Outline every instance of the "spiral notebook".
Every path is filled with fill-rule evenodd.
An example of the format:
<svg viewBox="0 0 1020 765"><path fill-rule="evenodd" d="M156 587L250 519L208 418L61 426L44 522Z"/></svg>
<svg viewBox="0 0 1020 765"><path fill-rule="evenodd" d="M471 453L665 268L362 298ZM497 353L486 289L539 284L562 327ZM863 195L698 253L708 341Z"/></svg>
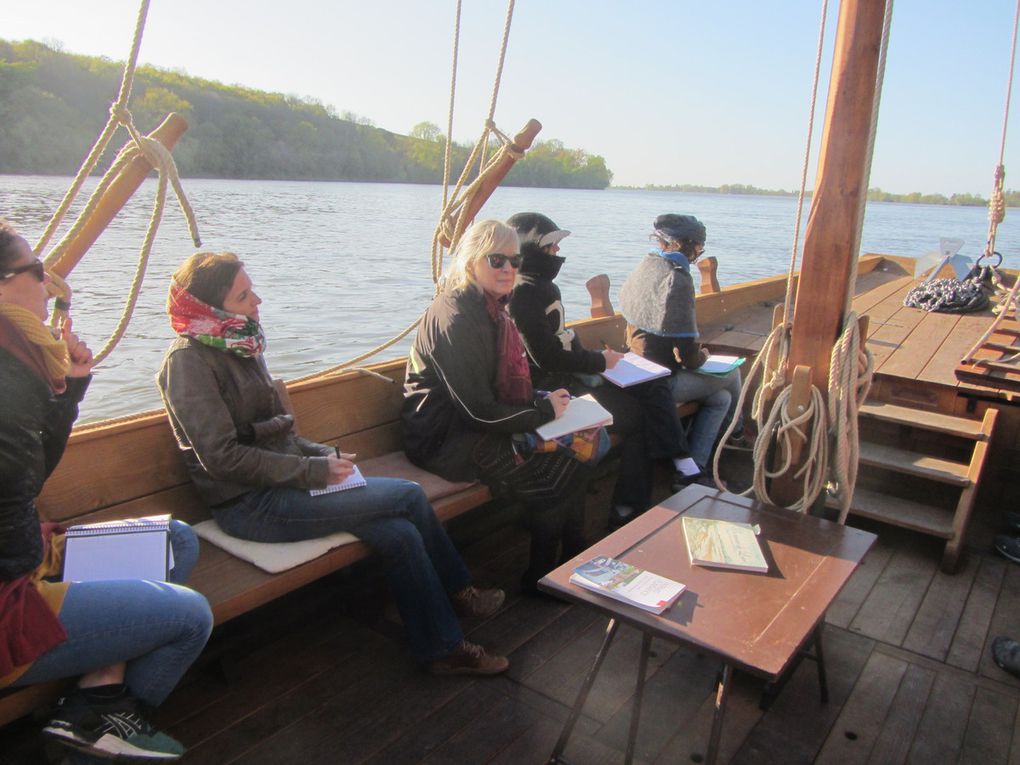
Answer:
<svg viewBox="0 0 1020 765"><path fill-rule="evenodd" d="M124 579L142 579L166 581L173 563L169 529L170 515L154 516L71 526L66 530L63 580L79 582Z"/></svg>
<svg viewBox="0 0 1020 765"><path fill-rule="evenodd" d="M328 485L322 488L309 490L310 496L317 496L367 486L366 481L357 466L355 465L350 476L342 482Z"/></svg>

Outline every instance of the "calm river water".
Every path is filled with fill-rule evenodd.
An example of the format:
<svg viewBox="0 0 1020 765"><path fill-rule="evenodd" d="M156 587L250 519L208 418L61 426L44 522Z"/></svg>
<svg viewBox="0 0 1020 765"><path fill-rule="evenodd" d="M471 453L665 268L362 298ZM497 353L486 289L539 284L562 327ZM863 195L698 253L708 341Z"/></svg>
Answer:
<svg viewBox="0 0 1020 765"><path fill-rule="evenodd" d="M260 311L269 342L267 360L274 375L291 379L337 364L379 344L412 323L431 298L430 242L441 201L441 187L389 184L192 180L184 185L197 214L205 249L229 249L241 255L264 303ZM653 218L664 211L696 214L708 227L708 254L718 257L722 285L786 272L793 236L797 203L791 198L612 190L602 191L500 188L479 216L505 218L524 209L543 212L572 233L560 252L568 258L559 278L569 319L587 317L588 296L583 284L592 274L607 273L612 281L614 301L621 283L647 247ZM160 406L153 379L172 334L163 309L169 275L193 249L179 210L169 200L128 336L99 368L82 408L82 423ZM72 274L75 328L97 351L116 326L130 285L156 185L149 180ZM982 252L987 229L986 209L878 203L868 206L861 251L918 257L937 249L940 236L965 240L963 253L973 258ZM0 176L0 212L34 243L70 183L67 178ZM1020 222L1012 210L999 230L997 246L1009 267L1020 267ZM409 339L383 353L378 360L405 354Z"/></svg>

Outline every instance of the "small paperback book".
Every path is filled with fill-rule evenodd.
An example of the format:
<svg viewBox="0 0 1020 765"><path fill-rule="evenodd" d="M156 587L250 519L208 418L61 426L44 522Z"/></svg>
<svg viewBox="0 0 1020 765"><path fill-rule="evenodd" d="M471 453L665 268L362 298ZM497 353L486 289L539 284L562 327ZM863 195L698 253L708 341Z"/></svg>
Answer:
<svg viewBox="0 0 1020 765"><path fill-rule="evenodd" d="M633 605L659 615L670 606L685 589L685 585L607 556L598 556L575 568L569 581L584 588Z"/></svg>
<svg viewBox="0 0 1020 765"><path fill-rule="evenodd" d="M711 354L703 365L694 371L705 374L718 375L724 375L745 363L745 358L736 356Z"/></svg>
<svg viewBox="0 0 1020 765"><path fill-rule="evenodd" d="M684 515L683 520L683 528L690 560L693 565L711 566L764 573L768 571L768 566L761 549L757 535L757 527L743 523L693 517Z"/></svg>
<svg viewBox="0 0 1020 765"><path fill-rule="evenodd" d="M629 387L649 380L669 376L670 370L666 367L658 364L632 352L628 352L612 369L607 369L601 373L604 378L620 387Z"/></svg>
<svg viewBox="0 0 1020 765"><path fill-rule="evenodd" d="M537 428L535 432L544 440L554 439L572 433L613 424L612 414L598 403L589 393L588 394L571 399L563 415Z"/></svg>
<svg viewBox="0 0 1020 765"><path fill-rule="evenodd" d="M82 582L121 579L143 579L165 581L173 564L169 533L170 515L161 515L140 518L71 526L66 530L63 581Z"/></svg>
<svg viewBox="0 0 1020 765"><path fill-rule="evenodd" d="M309 490L310 496L316 496L367 486L366 481L362 475L356 464L351 474L343 482L328 485L322 488Z"/></svg>

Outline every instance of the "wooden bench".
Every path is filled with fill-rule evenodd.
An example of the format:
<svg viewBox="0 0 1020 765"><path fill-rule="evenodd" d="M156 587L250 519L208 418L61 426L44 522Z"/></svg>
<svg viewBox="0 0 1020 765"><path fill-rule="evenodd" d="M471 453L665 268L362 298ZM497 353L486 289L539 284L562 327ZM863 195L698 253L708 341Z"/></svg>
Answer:
<svg viewBox="0 0 1020 765"><path fill-rule="evenodd" d="M43 517L67 524L167 513L193 524L210 516L192 486L165 414L159 410L123 420L76 428L60 463L37 502ZM348 372L330 378L297 383L289 388L289 402L302 435L326 444L342 443L345 451L357 453L359 466L365 475L407 478L421 484L443 522L492 500L489 489L481 483L450 483L409 463L402 451L399 417L405 361L400 359L369 367L386 380L360 372ZM187 584L207 597L218 625L366 557L370 552L364 543L347 544L311 561L278 574L269 574L201 540L199 561ZM64 683L52 683L10 690L0 696L0 726L55 698Z"/></svg>
<svg viewBox="0 0 1020 765"><path fill-rule="evenodd" d="M211 516L192 486L164 411L154 411L127 418L76 428L58 468L48 480L37 502L42 517L70 524L168 513L193 525ZM341 443L345 451L356 453L364 475L406 478L421 483L439 518L444 522L493 500L489 488L481 483L451 483L412 465L403 454L399 416L405 360L398 359L365 367L376 374L354 371L286 386L286 404L294 415L299 433L312 440L332 445ZM368 547L360 542L337 548L318 558L281 573L269 574L201 539L199 560L188 584L208 598L217 626L368 556ZM11 721L54 699L65 683L52 683L0 691L0 726ZM621 316L612 315L571 323L587 347L599 347L602 342L619 349L625 344L626 325ZM698 409L696 401L679 404L681 416L692 414Z"/></svg>

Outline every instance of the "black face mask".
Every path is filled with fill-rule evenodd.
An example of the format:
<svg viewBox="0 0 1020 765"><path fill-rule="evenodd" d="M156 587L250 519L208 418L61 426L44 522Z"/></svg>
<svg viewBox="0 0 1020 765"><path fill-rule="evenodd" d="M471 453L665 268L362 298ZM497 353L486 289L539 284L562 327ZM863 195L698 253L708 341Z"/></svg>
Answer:
<svg viewBox="0 0 1020 765"><path fill-rule="evenodd" d="M565 257L547 254L540 251L523 252L523 261L521 269L521 274L554 280L565 262Z"/></svg>

